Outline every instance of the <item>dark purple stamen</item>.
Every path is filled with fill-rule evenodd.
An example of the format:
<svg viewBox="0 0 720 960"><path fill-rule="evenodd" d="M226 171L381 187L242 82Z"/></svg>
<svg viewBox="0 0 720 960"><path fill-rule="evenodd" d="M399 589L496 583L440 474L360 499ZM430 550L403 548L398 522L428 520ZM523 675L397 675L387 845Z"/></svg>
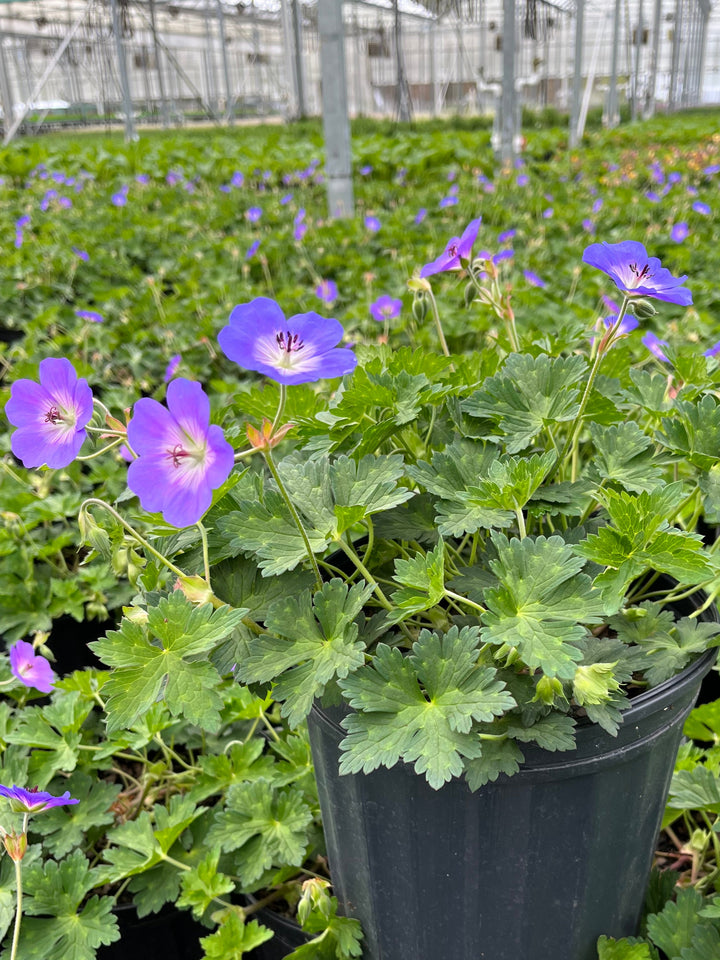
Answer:
<svg viewBox="0 0 720 960"><path fill-rule="evenodd" d="M630 269L635 275L638 281L640 281L646 278L650 278L652 275L648 263L639 271L637 264L633 263L634 264L630 264Z"/></svg>
<svg viewBox="0 0 720 960"><path fill-rule="evenodd" d="M458 256L458 242L450 242L446 250L446 254L452 257Z"/></svg>
<svg viewBox="0 0 720 960"><path fill-rule="evenodd" d="M63 419L56 405L52 405L48 411L43 422L56 424L54 423L62 422Z"/></svg>
<svg viewBox="0 0 720 960"><path fill-rule="evenodd" d="M290 330L285 333L279 332L276 336L276 340L280 348L288 353L296 352L304 348L304 342L300 340L298 334L292 334Z"/></svg>
<svg viewBox="0 0 720 960"><path fill-rule="evenodd" d="M167 451L169 457L171 457L173 464L176 468L180 466L182 458L189 456L189 453L183 448L182 444L177 443L172 449Z"/></svg>

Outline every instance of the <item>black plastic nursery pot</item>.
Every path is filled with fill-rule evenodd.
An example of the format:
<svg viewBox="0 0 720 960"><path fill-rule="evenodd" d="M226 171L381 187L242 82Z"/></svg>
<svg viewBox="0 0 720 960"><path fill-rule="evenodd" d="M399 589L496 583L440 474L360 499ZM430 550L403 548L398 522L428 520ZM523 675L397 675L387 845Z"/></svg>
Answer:
<svg viewBox="0 0 720 960"><path fill-rule="evenodd" d="M716 651L711 649L674 678L634 698L616 738L592 723L577 728L577 749L556 754L525 745L525 763L514 777L502 776L473 793L463 781L452 781L437 792L404 763L366 775L338 775L342 710L314 708L308 721L334 892L343 912L360 920L365 934L363 960L596 960L598 936L622 937L637 933L650 868L684 722L695 701L702 680L715 661Z"/></svg>
<svg viewBox="0 0 720 960"><path fill-rule="evenodd" d="M121 938L110 945L101 947L97 953L97 960L180 960L199 960L205 955L199 939L213 932L193 919L190 913L168 905L158 913L139 918L133 904L126 904L115 908Z"/></svg>

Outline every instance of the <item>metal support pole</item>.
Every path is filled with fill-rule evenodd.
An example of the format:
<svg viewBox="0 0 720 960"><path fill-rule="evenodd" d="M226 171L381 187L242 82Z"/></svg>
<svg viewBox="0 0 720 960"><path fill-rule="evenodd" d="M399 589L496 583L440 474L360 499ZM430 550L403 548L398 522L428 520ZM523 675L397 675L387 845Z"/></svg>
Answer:
<svg viewBox="0 0 720 960"><path fill-rule="evenodd" d="M228 58L223 7L222 6L222 0L217 0L217 14L222 63L225 98L225 120L232 125L233 101Z"/></svg>
<svg viewBox="0 0 720 960"><path fill-rule="evenodd" d="M503 28L502 43L503 65L503 81L499 104L500 161L504 164L512 163L515 153L516 119L517 115L516 102L517 95L516 86L516 31L515 0L503 0Z"/></svg>
<svg viewBox="0 0 720 960"><path fill-rule="evenodd" d="M287 79L289 99L288 112L289 117L299 117L299 103L292 28L291 14L288 4L289 0L281 0L281 20L283 36L284 54L283 60L287 67Z"/></svg>
<svg viewBox="0 0 720 960"><path fill-rule="evenodd" d="M166 90L165 86L163 66L161 49L158 40L155 5L154 0L149 0L149 6L150 18L158 82L158 88L160 99L160 109L163 127L168 127L170 122Z"/></svg>
<svg viewBox="0 0 720 960"><path fill-rule="evenodd" d="M347 103L342 0L318 0L318 29L320 45L322 108L325 146L327 187L329 213L330 217L351 217L354 212L350 126Z"/></svg>
<svg viewBox="0 0 720 960"><path fill-rule="evenodd" d="M8 75L4 44L5 33L0 30L0 98L2 102L3 114L3 128L7 130L13 119L13 101L11 88Z"/></svg>
<svg viewBox="0 0 720 960"><path fill-rule="evenodd" d="M570 148L577 147L579 140L579 121L581 105L582 83L582 59L585 0L576 0L576 16L574 50L574 68L572 88L569 139Z"/></svg>
<svg viewBox="0 0 720 960"><path fill-rule="evenodd" d="M394 0L394 18L395 28L394 32L395 48L396 74L398 118L402 122L409 122L411 118L411 106L409 90L406 78L402 45L402 18L399 6L399 0Z"/></svg>
<svg viewBox="0 0 720 960"><path fill-rule="evenodd" d="M214 40L211 30L210 8L206 5L204 11L205 36L206 44L204 52L204 61L208 103L212 105L212 113L216 116L220 115L219 105L216 86L214 46Z"/></svg>
<svg viewBox="0 0 720 960"><path fill-rule="evenodd" d="M711 11L711 5L709 0L700 0L701 16L698 63L698 105L702 105L703 99L703 85L705 74L705 66L707 51L707 43L708 23Z"/></svg>
<svg viewBox="0 0 720 960"><path fill-rule="evenodd" d="M127 143L136 139L132 106L132 102L127 67L125 41L122 35L118 5L118 0L111 0L113 32L116 48L123 100L123 108L125 115L125 139Z"/></svg>
<svg viewBox="0 0 720 960"><path fill-rule="evenodd" d="M657 85L657 77L659 57L662 9L662 0L655 0L655 4L653 18L653 46L652 50L649 80L644 112L644 117L649 118L653 116L655 112L655 105Z"/></svg>
<svg viewBox="0 0 720 960"><path fill-rule="evenodd" d="M608 93L607 116L607 126L612 129L619 124L619 109L617 84L618 78L618 64L620 45L621 15L621 0L615 0L613 27L613 37L611 59L611 69L610 84Z"/></svg>
<svg viewBox="0 0 720 960"><path fill-rule="evenodd" d="M303 52L302 15L299 5L299 0L292 0L292 19L294 38L294 67L297 95L298 117L303 119L307 114L304 85Z"/></svg>
<svg viewBox="0 0 720 960"><path fill-rule="evenodd" d="M633 73L632 86L632 95L631 118L634 121L638 119L640 111L640 77L641 55L644 24L643 0L639 0L638 11L638 19L635 36L636 44Z"/></svg>
<svg viewBox="0 0 720 960"><path fill-rule="evenodd" d="M669 111L677 110L678 102L678 78L682 28L682 12L683 0L676 0L675 9L671 71L669 91Z"/></svg>

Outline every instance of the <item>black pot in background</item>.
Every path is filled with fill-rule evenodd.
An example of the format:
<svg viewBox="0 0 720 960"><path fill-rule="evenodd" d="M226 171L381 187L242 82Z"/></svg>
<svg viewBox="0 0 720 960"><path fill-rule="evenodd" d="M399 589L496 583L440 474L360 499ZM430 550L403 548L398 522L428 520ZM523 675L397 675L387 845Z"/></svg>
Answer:
<svg viewBox="0 0 720 960"><path fill-rule="evenodd" d="M114 908L122 938L112 944L98 949L96 960L201 960L204 952L199 943L200 938L209 935L212 931L195 921L190 913L168 905L159 912L139 919L133 904L127 904Z"/></svg>
<svg viewBox="0 0 720 960"><path fill-rule="evenodd" d="M61 675L66 675L76 670L90 667L104 670L104 665L86 644L105 636L106 632L116 628L117 622L113 619L102 621L92 620L76 621L71 615L64 615L54 620L48 641L48 645L55 659L52 667Z"/></svg>
<svg viewBox="0 0 720 960"><path fill-rule="evenodd" d="M273 938L262 944L254 950L247 954L248 960L283 960L298 947L308 942L309 938L301 929L297 922L265 908L252 916L262 924L275 932Z"/></svg>

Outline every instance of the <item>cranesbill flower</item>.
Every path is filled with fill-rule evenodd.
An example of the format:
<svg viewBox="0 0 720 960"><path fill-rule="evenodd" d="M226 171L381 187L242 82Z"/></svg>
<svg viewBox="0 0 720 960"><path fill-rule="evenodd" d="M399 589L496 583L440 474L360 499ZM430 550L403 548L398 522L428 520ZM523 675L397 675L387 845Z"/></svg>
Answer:
<svg viewBox="0 0 720 960"><path fill-rule="evenodd" d="M444 197L440 200L438 205L440 209L444 209L450 206L457 205L459 201L457 196L453 195L449 195Z"/></svg>
<svg viewBox="0 0 720 960"><path fill-rule="evenodd" d="M702 215L707 216L711 214L711 207L707 204L701 201L697 201L692 204L692 209L696 212Z"/></svg>
<svg viewBox="0 0 720 960"><path fill-rule="evenodd" d="M370 165L364 165L359 168L359 173L363 176L368 176L372 173L373 167Z"/></svg>
<svg viewBox="0 0 720 960"><path fill-rule="evenodd" d="M32 644L26 641L18 640L9 650L11 672L14 677L26 686L35 688L44 693L51 693L55 677L50 664L46 658L36 654Z"/></svg>
<svg viewBox="0 0 720 960"><path fill-rule="evenodd" d="M246 252L245 259L251 259L255 254L259 248L260 244L260 240L255 240L251 245Z"/></svg>
<svg viewBox="0 0 720 960"><path fill-rule="evenodd" d="M626 336L637 328L639 324L638 319L630 314L626 314L617 329L615 335L617 337ZM611 330L617 322L618 314L614 314L604 318L603 322L606 329Z"/></svg>
<svg viewBox="0 0 720 960"><path fill-rule="evenodd" d="M79 259L85 262L89 261L89 255L86 251L79 248L72 246L72 251Z"/></svg>
<svg viewBox="0 0 720 960"><path fill-rule="evenodd" d="M231 185L234 187L239 188L243 186L244 182L244 174L240 171L235 171L231 178Z"/></svg>
<svg viewBox="0 0 720 960"><path fill-rule="evenodd" d="M257 222L261 219L262 215L262 209L258 207L250 207L246 212L246 217L249 222Z"/></svg>
<svg viewBox="0 0 720 960"><path fill-rule="evenodd" d="M419 275L424 278L441 272L461 269L463 260L470 261L472 248L477 237L482 217L478 217L469 223L461 237L453 237L447 245L445 251L435 260L423 266Z"/></svg>
<svg viewBox="0 0 720 960"><path fill-rule="evenodd" d="M127 205L128 186L124 185L120 190L113 194L111 198L112 202L115 206L120 207Z"/></svg>
<svg viewBox="0 0 720 960"><path fill-rule="evenodd" d="M543 218L548 219L552 218L554 215L554 210L552 207L545 209L542 214Z"/></svg>
<svg viewBox="0 0 720 960"><path fill-rule="evenodd" d="M11 444L13 453L29 468L45 465L52 468L64 468L75 459L86 437L85 427L92 417L93 409L92 393L85 379L79 379L70 361L65 358L45 358L39 365L39 383L26 379L17 380L12 386L10 398L4 409L10 423L18 428L13 434Z"/></svg>
<svg viewBox="0 0 720 960"><path fill-rule="evenodd" d="M136 402L127 430L128 442L138 457L129 465L127 480L129 488L139 497L144 510L161 513L168 524L184 528L199 521L212 503L212 492L223 484L233 468L234 452L219 426L210 424L210 402L199 383L180 378L170 382L167 389L167 408L152 398L143 398Z"/></svg>
<svg viewBox="0 0 720 960"><path fill-rule="evenodd" d="M596 214L602 209L604 202L602 198L599 198L594 201L592 208L592 213Z"/></svg>
<svg viewBox="0 0 720 960"><path fill-rule="evenodd" d="M498 236L498 243L500 244L511 241L516 235L517 230L513 229L509 229L500 233Z"/></svg>
<svg viewBox="0 0 720 960"><path fill-rule="evenodd" d="M369 215L365 217L364 223L365 227L369 232L374 233L378 232L381 227L381 222L377 217Z"/></svg>
<svg viewBox="0 0 720 960"><path fill-rule="evenodd" d="M590 219L584 219L582 222L582 226L585 231L591 235L595 233L595 227L594 222Z"/></svg>
<svg viewBox="0 0 720 960"><path fill-rule="evenodd" d="M269 298L259 297L248 303L236 306L230 315L229 324L219 332L218 341L226 356L244 368L263 374L280 383L288 385L311 382L324 378L339 377L354 370L357 360L351 349L336 347L343 335L343 326L335 319L325 318L313 312L286 317L278 304Z"/></svg>
<svg viewBox="0 0 720 960"><path fill-rule="evenodd" d="M15 786L10 788L0 785L0 795L10 800L12 810L17 813L30 814L38 813L54 807L79 803L78 799L71 798L69 791L58 797L36 788L29 790Z"/></svg>
<svg viewBox="0 0 720 960"><path fill-rule="evenodd" d="M524 187L528 185L529 181L529 176L526 174L519 174L516 180L517 186Z"/></svg>
<svg viewBox="0 0 720 960"><path fill-rule="evenodd" d="M679 243L683 242L688 236L690 231L687 222L680 222L673 225L670 236L672 241Z"/></svg>
<svg viewBox="0 0 720 960"><path fill-rule="evenodd" d="M80 319L86 320L95 323L104 323L104 318L99 312L83 309L79 309L75 311L75 315Z"/></svg>
<svg viewBox="0 0 720 960"><path fill-rule="evenodd" d="M649 331L642 338L642 342L653 355L658 359L665 362L669 362L669 359L662 348L668 346L667 342L659 339L655 334Z"/></svg>
<svg viewBox="0 0 720 960"><path fill-rule="evenodd" d="M315 290L316 296L322 301L326 303L332 303L337 299L338 291L335 281L322 279Z"/></svg>
<svg viewBox="0 0 720 960"><path fill-rule="evenodd" d="M530 270L524 270L524 276L527 282L531 285L537 287L544 288L547 283L534 272Z"/></svg>
<svg viewBox="0 0 720 960"><path fill-rule="evenodd" d="M422 223L426 217L427 213L427 208L420 208L414 218L414 224L418 225Z"/></svg>
<svg viewBox="0 0 720 960"><path fill-rule="evenodd" d="M164 382L167 383L174 377L181 362L182 358L180 354L177 354L172 356L167 365L164 376Z"/></svg>
<svg viewBox="0 0 720 960"><path fill-rule="evenodd" d="M714 344L714 345L704 352L704 356L710 358L718 356L720 353L720 341Z"/></svg>
<svg viewBox="0 0 720 960"><path fill-rule="evenodd" d="M662 267L659 258L649 257L642 243L635 241L624 241L617 244L599 243L592 244L584 250L582 261L605 272L628 297L649 297L680 305L687 306L692 304L692 293L682 285L688 276L673 277L668 269Z"/></svg>
<svg viewBox="0 0 720 960"><path fill-rule="evenodd" d="M376 299L374 303L370 305L370 311L373 318L379 322L396 318L402 310L402 301L399 299L394 299L385 293Z"/></svg>

